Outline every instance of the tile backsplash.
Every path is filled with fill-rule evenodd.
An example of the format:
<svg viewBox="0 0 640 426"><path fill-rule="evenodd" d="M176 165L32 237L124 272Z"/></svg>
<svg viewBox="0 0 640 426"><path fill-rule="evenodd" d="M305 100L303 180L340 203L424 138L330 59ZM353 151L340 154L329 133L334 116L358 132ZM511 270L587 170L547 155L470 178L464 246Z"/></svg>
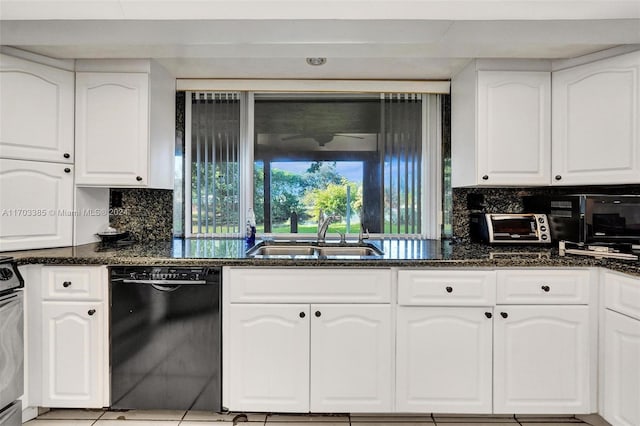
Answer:
<svg viewBox="0 0 640 426"><path fill-rule="evenodd" d="M135 189L111 189L109 203L111 211L110 219L110 225L121 231L129 231L137 241L168 240L172 238L173 226L173 191L157 189Z"/></svg>
<svg viewBox="0 0 640 426"><path fill-rule="evenodd" d="M488 213L521 213L523 208L522 197L526 195L554 195L584 193L601 194L619 194L640 195L640 185L623 185L619 186L594 186L572 187L547 187L525 188L453 188L452 226L453 236L463 240L469 240L469 210L467 204L468 197L481 194L484 198L484 211Z"/></svg>

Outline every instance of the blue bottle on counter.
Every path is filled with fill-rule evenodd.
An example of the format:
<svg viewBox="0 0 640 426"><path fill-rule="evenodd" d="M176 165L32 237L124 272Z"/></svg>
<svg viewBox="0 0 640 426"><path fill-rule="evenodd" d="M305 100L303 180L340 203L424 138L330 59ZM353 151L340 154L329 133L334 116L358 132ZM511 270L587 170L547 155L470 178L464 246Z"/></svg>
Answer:
<svg viewBox="0 0 640 426"><path fill-rule="evenodd" d="M245 240L247 249L252 247L255 245L256 229L256 221L254 212L252 208L249 208L247 215L246 231L246 235Z"/></svg>

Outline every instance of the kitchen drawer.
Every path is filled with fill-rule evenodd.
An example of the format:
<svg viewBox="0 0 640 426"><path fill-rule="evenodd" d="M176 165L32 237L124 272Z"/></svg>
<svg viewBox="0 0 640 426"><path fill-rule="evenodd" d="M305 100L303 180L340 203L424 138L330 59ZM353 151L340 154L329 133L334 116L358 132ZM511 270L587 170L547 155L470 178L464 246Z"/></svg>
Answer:
<svg viewBox="0 0 640 426"><path fill-rule="evenodd" d="M640 278L622 274L605 271L604 273L604 291L605 307L610 309L640 320Z"/></svg>
<svg viewBox="0 0 640 426"><path fill-rule="evenodd" d="M403 305L446 306L490 306L495 304L495 272L483 270L478 271L460 270L439 270L402 270L398 272L398 304Z"/></svg>
<svg viewBox="0 0 640 426"><path fill-rule="evenodd" d="M524 270L497 270L497 304L589 304L589 284L590 272L586 270L573 270L551 269L540 270L532 269Z"/></svg>
<svg viewBox="0 0 640 426"><path fill-rule="evenodd" d="M43 287L42 292L44 300L94 300L98 301L104 298L106 283L106 269L103 267L90 267L78 266L74 267L60 266L42 267L42 283Z"/></svg>
<svg viewBox="0 0 640 426"><path fill-rule="evenodd" d="M391 299L391 270L361 269L333 269L279 268L275 269L263 268L231 268L225 279L229 280L229 295L231 303L366 303L389 303Z"/></svg>

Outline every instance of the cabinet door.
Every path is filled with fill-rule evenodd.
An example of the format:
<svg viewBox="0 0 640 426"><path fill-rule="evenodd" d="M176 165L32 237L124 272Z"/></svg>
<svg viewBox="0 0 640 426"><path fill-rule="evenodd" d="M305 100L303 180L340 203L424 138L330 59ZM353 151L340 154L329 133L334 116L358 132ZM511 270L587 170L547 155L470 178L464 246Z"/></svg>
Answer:
<svg viewBox="0 0 640 426"><path fill-rule="evenodd" d="M625 316L606 309L604 318L605 324L604 351L600 352L604 354L604 408L603 417L613 425L630 426L640 424L640 321Z"/></svg>
<svg viewBox="0 0 640 426"><path fill-rule="evenodd" d="M551 159L551 78L549 72L523 72L479 71L477 75L478 92L477 119L477 139L478 183L490 185L548 185L550 181Z"/></svg>
<svg viewBox="0 0 640 426"><path fill-rule="evenodd" d="M0 157L40 161L73 163L74 148L74 73L22 59L0 54L0 124Z"/></svg>
<svg viewBox="0 0 640 426"><path fill-rule="evenodd" d="M148 161L149 105L148 73L102 73L80 72L76 74L76 183L80 185L142 187L147 185Z"/></svg>
<svg viewBox="0 0 640 426"><path fill-rule="evenodd" d="M311 306L311 374L310 407L312 412L390 412L392 408L391 394L392 380L392 368L391 311L389 305L359 305L353 304L337 305L320 304Z"/></svg>
<svg viewBox="0 0 640 426"><path fill-rule="evenodd" d="M228 363L230 382L229 409L233 411L302 412L309 412L309 305L261 304L232 304L227 307L229 324L228 329L230 334Z"/></svg>
<svg viewBox="0 0 640 426"><path fill-rule="evenodd" d="M589 326L587 306L513 306L509 305L496 307L494 323L494 413L541 414L585 414L590 412L589 399L590 392L589 369Z"/></svg>
<svg viewBox="0 0 640 426"><path fill-rule="evenodd" d="M0 231L0 251L66 246L72 245L73 203L73 170L71 165L0 159Z"/></svg>
<svg viewBox="0 0 640 426"><path fill-rule="evenodd" d="M420 307L400 307L398 310L396 364L396 406L398 411L404 412L492 413L492 309L480 308Z"/></svg>
<svg viewBox="0 0 640 426"><path fill-rule="evenodd" d="M553 182L559 185L636 183L640 182L640 132L638 128L640 113L640 51L559 71L553 73Z"/></svg>
<svg viewBox="0 0 640 426"><path fill-rule="evenodd" d="M102 392L106 378L103 374L105 344L103 303L45 302L42 312L43 350L43 380L42 405L48 407L98 408L103 406Z"/></svg>

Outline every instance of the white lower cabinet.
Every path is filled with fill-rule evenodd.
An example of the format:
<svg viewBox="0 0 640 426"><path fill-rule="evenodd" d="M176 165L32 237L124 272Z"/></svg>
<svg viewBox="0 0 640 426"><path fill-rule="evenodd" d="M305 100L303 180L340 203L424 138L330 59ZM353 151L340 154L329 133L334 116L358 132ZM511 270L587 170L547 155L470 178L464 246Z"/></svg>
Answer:
<svg viewBox="0 0 640 426"><path fill-rule="evenodd" d="M103 359L101 355L102 342L105 325L102 319L103 304L94 302L45 302L42 309L43 345L43 363L44 367L42 405L48 407L69 407L98 408L103 406L102 395L103 381L107 378L101 377Z"/></svg>
<svg viewBox="0 0 640 426"><path fill-rule="evenodd" d="M494 270L401 270L398 275L398 306L396 332L396 409L400 412L527 414L589 414L593 396L591 350L589 296L589 270L509 269Z"/></svg>
<svg viewBox="0 0 640 426"><path fill-rule="evenodd" d="M601 412L605 420L616 426L635 426L640 425L640 279L636 276L607 271L603 273L604 301L600 321L604 321L604 327L599 328L603 334L599 343L603 346L600 352L604 358L600 365L603 370L601 377L603 381L600 389L603 394Z"/></svg>
<svg viewBox="0 0 640 426"><path fill-rule="evenodd" d="M29 303L28 309L30 317L38 320L33 325L29 341L30 350L29 363L39 376L30 379L34 394L29 397L36 405L54 408L100 408L109 405L109 393L108 298L107 269L100 266L43 266L40 274L41 284L34 283L27 287Z"/></svg>
<svg viewBox="0 0 640 426"><path fill-rule="evenodd" d="M234 356L229 361L230 368L228 374L232 380L229 392L230 409L240 411L246 410L272 412L306 412L309 408L309 375L301 372L309 372L309 305L287 304L233 304L227 307L230 335L228 352Z"/></svg>
<svg viewBox="0 0 640 426"><path fill-rule="evenodd" d="M235 411L312 412L391 412L391 350L390 307L383 305L318 305L280 304L232 304L229 308L230 352L235 355L229 361L231 382L228 408Z"/></svg>
<svg viewBox="0 0 640 426"><path fill-rule="evenodd" d="M392 381L391 312L389 305L365 305L355 304L333 305L311 305L311 321L310 411L315 412L390 412L392 398L391 385Z"/></svg>
<svg viewBox="0 0 640 426"><path fill-rule="evenodd" d="M223 310L223 403L230 411L304 412L392 412L393 343L390 298L390 270L366 270L306 269L228 268L223 281L223 290L226 300ZM363 299L375 300L380 303L357 303Z"/></svg>
<svg viewBox="0 0 640 426"><path fill-rule="evenodd" d="M614 426L635 426L640 425L640 320L629 317L606 309L604 318L605 324L604 349L603 353L605 358L604 365L604 398L603 417Z"/></svg>
<svg viewBox="0 0 640 426"><path fill-rule="evenodd" d="M494 413L551 414L576 414L589 413L590 388L589 379L589 312L587 306L507 306L497 306L494 325Z"/></svg>
<svg viewBox="0 0 640 426"><path fill-rule="evenodd" d="M396 388L398 412L408 412L492 413L492 308L478 307L403 307L398 307L397 322Z"/></svg>

